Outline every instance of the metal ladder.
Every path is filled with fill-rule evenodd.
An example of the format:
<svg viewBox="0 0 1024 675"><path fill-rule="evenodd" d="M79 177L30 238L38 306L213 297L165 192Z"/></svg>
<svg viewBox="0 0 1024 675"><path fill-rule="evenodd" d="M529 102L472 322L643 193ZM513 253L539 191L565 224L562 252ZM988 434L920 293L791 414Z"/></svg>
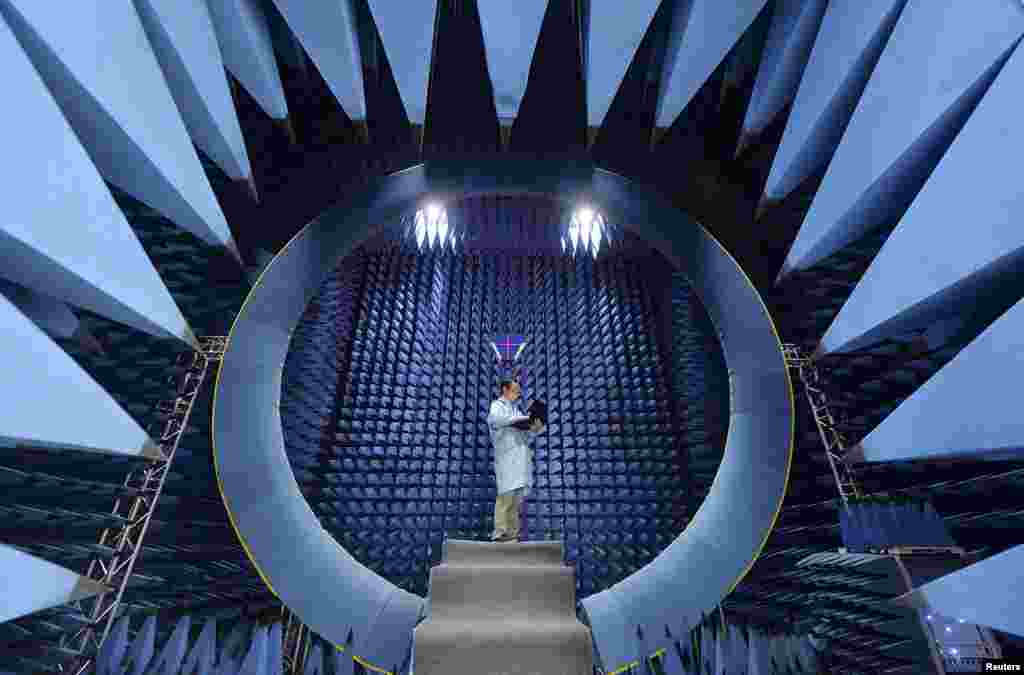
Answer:
<svg viewBox="0 0 1024 675"><path fill-rule="evenodd" d="M190 359L177 389L175 398L161 402L156 408L167 417L159 442L163 457L155 459L129 473L123 484L126 489L135 492L135 496L116 499L111 513L124 521L119 527L105 529L101 534L98 543L115 551L109 560L94 556L85 576L106 586L108 590L98 595L71 603L75 608L88 618L88 623L72 634L61 636L59 648L73 652L59 672L81 675L92 666L117 617L123 595L142 547L151 517L155 510L182 435L187 427L194 403L212 364L221 361L226 348L227 336L199 337L200 350L186 354Z"/></svg>
<svg viewBox="0 0 1024 675"><path fill-rule="evenodd" d="M824 446L827 459L844 506L848 506L850 500L857 499L863 496L852 469L843 459L843 453L847 448L846 442L836 425L835 419L830 410L826 393L822 388L820 374L812 359L804 353L797 344L783 344L783 353L787 367L797 372L801 381L821 439Z"/></svg>
<svg viewBox="0 0 1024 675"><path fill-rule="evenodd" d="M283 623L282 670L283 675L302 675L311 648L313 636L311 632L291 610L282 604L281 613Z"/></svg>

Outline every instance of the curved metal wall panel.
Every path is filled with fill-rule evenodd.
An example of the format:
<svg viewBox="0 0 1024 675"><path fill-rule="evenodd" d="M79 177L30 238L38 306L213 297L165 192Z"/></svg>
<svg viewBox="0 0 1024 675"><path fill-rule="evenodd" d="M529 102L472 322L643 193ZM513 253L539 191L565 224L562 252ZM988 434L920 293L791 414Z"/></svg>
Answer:
<svg viewBox="0 0 1024 675"><path fill-rule="evenodd" d="M671 271L655 252L631 241L628 248L582 255L417 251L415 244L389 246L365 255L346 257L307 309L291 340L281 408L287 450L298 479L325 527L355 557L406 590L426 594L430 563L436 563L444 535L471 539L490 535L494 500L493 449L483 421L502 373L489 342L497 335L519 330L530 339L518 366L525 400L538 396L550 402L548 427L534 442L535 497L526 502L523 537L566 540L566 562L576 565L579 598L621 579L648 562L680 533L687 493L683 472L686 450L708 445L702 406L706 371L713 370L720 387L725 364L706 364L708 354L721 355L708 321L694 327L691 312L699 306L685 281L676 281L687 293L671 301L682 315L674 333L688 338L666 351L661 330ZM351 351L334 365L296 369L313 343L344 332ZM665 363L686 370L686 386L672 397ZM320 406L337 388L336 425L325 429ZM511 229L503 222L484 225L498 246ZM335 292L342 276L360 294ZM322 324L310 329L313 313Z"/></svg>
<svg viewBox="0 0 1024 675"><path fill-rule="evenodd" d="M380 613L373 621L360 639L353 644L352 653L372 664L376 664L389 669L396 665L401 665L410 650L412 633L423 611L424 600L418 596L408 593L396 587L392 589L390 596Z"/></svg>
<svg viewBox="0 0 1024 675"><path fill-rule="evenodd" d="M281 375L293 327L320 284L322 276L333 267L338 256L346 255L371 234L367 207L380 199L385 209L405 204L402 193L370 190L347 204L352 227L334 227L326 223L338 220L337 208L327 212L291 241L261 276L256 286L261 297L257 302L247 299L231 332L247 336L230 344L231 361L225 361L218 376L218 390L214 413L215 460L222 493L241 540L271 589L313 629L338 644L344 644L351 629L356 640L362 640L365 629L381 609L393 586L357 562L322 529L298 488L284 451L280 419L276 406L280 393ZM224 449L244 436L247 452L224 453ZM263 384L243 391L226 383L246 381ZM295 533L287 547L281 547L280 532ZM244 401L234 397L225 402L222 392L242 393ZM334 599L344 598L345 611L340 613ZM317 231L318 222L328 230ZM254 452L258 447L270 452Z"/></svg>
<svg viewBox="0 0 1024 675"><path fill-rule="evenodd" d="M655 230L661 241L638 229L649 243L679 255L677 264L688 276L719 332L731 378L731 415L725 453L710 492L684 532L648 566L616 586L583 601L593 627L616 611L606 606L607 598L621 594L617 603L632 627L642 626L646 634L662 635L665 626L691 623L703 612L710 611L750 568L769 533L787 481L791 448L788 442L775 446L763 440L787 438L792 432L792 393L778 339L767 311L756 291L720 245L697 228L689 232L679 227ZM606 668L629 661L633 629L617 638L622 641L615 651L613 635L603 641L595 634ZM739 522L730 501L740 499L751 513L761 515ZM638 215L644 222L661 223L653 209Z"/></svg>
<svg viewBox="0 0 1024 675"><path fill-rule="evenodd" d="M791 451L792 397L778 341L765 308L728 255L700 226L649 192L588 164L521 162L471 166L439 163L419 166L385 178L353 198L328 210L299 233L266 269L235 322L219 376L214 415L215 456L220 487L233 522L249 554L269 585L312 629L336 644L345 644L350 632L368 654L378 645L362 637L395 592L405 594L357 562L324 532L300 491L285 455L279 415L275 408L291 330L337 260L381 229L369 223L394 222L427 195L439 198L498 192L539 192L573 200L588 197L617 222L624 223L687 272L721 334L729 366L741 391L747 384L783 396L781 401L741 413L734 411L723 465L707 500L687 530L650 565L623 582L623 586L591 597L587 612L596 635L609 636L597 645L607 666L631 660L629 635L605 631L604 622L617 620L601 609L610 597L620 600L623 616L660 626L652 635L664 635L664 623L714 607L744 575L763 544L783 499ZM424 601L409 594L405 612L411 615ZM729 541L720 540L723 530L734 533ZM345 598L344 611L337 611L339 598ZM283 533L288 533L288 546L281 546ZM685 583L701 577L703 584ZM663 580L673 584L656 589Z"/></svg>

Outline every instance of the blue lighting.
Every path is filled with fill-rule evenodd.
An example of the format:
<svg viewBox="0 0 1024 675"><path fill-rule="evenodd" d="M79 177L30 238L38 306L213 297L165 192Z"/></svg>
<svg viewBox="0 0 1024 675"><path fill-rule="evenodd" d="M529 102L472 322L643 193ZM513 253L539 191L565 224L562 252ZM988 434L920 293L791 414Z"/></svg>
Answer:
<svg viewBox="0 0 1024 675"><path fill-rule="evenodd" d="M442 249L446 246L454 248L457 238L457 234L449 224L447 210L438 204L429 204L423 209L416 210L413 220L412 233L420 251L424 251L424 246L428 249Z"/></svg>
<svg viewBox="0 0 1024 675"><path fill-rule="evenodd" d="M562 252L571 247L573 256L578 252L589 252L596 259L602 245L609 237L608 228L603 216L589 207L582 207L575 211L565 234L561 239Z"/></svg>

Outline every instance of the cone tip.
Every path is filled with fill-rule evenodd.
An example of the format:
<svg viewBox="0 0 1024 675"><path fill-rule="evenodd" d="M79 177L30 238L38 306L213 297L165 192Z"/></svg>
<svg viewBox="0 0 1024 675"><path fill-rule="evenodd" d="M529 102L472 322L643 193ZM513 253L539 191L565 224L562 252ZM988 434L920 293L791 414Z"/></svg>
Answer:
<svg viewBox="0 0 1024 675"><path fill-rule="evenodd" d="M258 203L260 200L258 190L255 181L254 176L250 175L242 179L245 189L247 193L253 201Z"/></svg>
<svg viewBox="0 0 1024 675"><path fill-rule="evenodd" d="M166 460L166 456L163 452L160 445L151 438L147 437L141 449L140 454L142 457L150 460Z"/></svg>
<svg viewBox="0 0 1024 675"><path fill-rule="evenodd" d="M865 461L865 449L862 443L857 443L846 451L843 456L843 461L846 463L861 463Z"/></svg>
<svg viewBox="0 0 1024 675"><path fill-rule="evenodd" d="M823 342L819 342L818 344L810 356L811 360L816 360L826 355L826 350L825 346Z"/></svg>
<svg viewBox="0 0 1024 675"><path fill-rule="evenodd" d="M276 120L277 122L286 133L290 144L293 146L297 145L297 137L292 119L290 116Z"/></svg>
<svg viewBox="0 0 1024 675"><path fill-rule="evenodd" d="M75 601L109 592L111 589L100 582L85 576L80 576L70 594L69 602Z"/></svg>
<svg viewBox="0 0 1024 675"><path fill-rule="evenodd" d="M366 119L362 119L360 120L353 120L353 124L355 128L356 134L358 139L361 144L369 144L369 134L368 123Z"/></svg>
<svg viewBox="0 0 1024 675"><path fill-rule="evenodd" d="M179 337L197 351L201 349L201 346L198 339L192 330L190 326L186 323L182 329L182 333Z"/></svg>

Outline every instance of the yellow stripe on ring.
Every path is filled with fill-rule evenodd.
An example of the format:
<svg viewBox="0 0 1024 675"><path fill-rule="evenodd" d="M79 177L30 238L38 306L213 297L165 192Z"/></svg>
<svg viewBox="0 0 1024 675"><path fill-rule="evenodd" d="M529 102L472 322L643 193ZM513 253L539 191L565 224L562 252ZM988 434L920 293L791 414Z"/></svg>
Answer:
<svg viewBox="0 0 1024 675"><path fill-rule="evenodd" d="M618 675L627 671L635 667L638 667L640 662L638 661L634 661L606 674L607 675Z"/></svg>
<svg viewBox="0 0 1024 675"><path fill-rule="evenodd" d="M260 567L240 531L224 493L222 482L218 469L216 445L215 420L217 399L221 369L228 353L228 349L236 326L246 307L255 294L264 276L277 258L285 253L292 242L305 232L309 224L307 224L288 241L263 269L246 297L233 322L228 334L220 365L217 369L214 386L214 394L211 410L211 444L215 474L217 481L217 486L231 525L244 551L261 579L276 599L282 600ZM393 675L388 671L376 666L353 654L353 659L372 671ZM328 639L327 640L338 652L344 652L345 648Z"/></svg>
<svg viewBox="0 0 1024 675"><path fill-rule="evenodd" d="M239 530L225 495L218 467L216 445L215 423L216 407L221 371L237 322L259 287L263 277L279 256L285 253L292 242L304 233L311 223L307 224L292 237L263 269L243 303L236 316L229 331L221 364L217 370L213 400L211 408L211 443L215 473L218 488L232 527L244 551L261 579L274 596L281 599L261 569ZM726 594L730 595L752 568L763 551L769 537L779 518L790 478L794 448L795 422L795 398L791 379L783 357L784 373L789 395L791 416L790 439L783 493L766 534L757 552ZM782 355L782 341L770 312L749 276L727 249L694 217L694 221L706 235L732 262L754 292L765 313ZM390 673L354 655L353 659L375 672ZM636 666L640 663L633 662L607 674L616 675ZM332 641L326 640L341 652L345 649ZM632 182L628 177L620 177L627 181ZM413 169L422 164L408 168Z"/></svg>
<svg viewBox="0 0 1024 675"><path fill-rule="evenodd" d="M353 654L353 659L364 667L375 672L382 673L386 675L395 675L387 670L374 665L370 663L364 659Z"/></svg>
<svg viewBox="0 0 1024 675"><path fill-rule="evenodd" d="M770 526L767 531L758 550L746 568L737 578L725 596L731 594L743 579L750 571L763 551L781 513L782 505L786 495L790 478L794 449L796 407L793 386L788 367L785 362L782 341L771 314L760 293L755 286L749 276L727 249L697 220L693 219L709 238L734 264L755 294L763 309L778 345L779 352L783 359L784 373L788 390L791 415L791 422L789 438L789 446L783 494L779 501ZM614 675L621 673L638 664L634 662L609 673L608 675ZM729 429L727 431L726 447L727 446Z"/></svg>

